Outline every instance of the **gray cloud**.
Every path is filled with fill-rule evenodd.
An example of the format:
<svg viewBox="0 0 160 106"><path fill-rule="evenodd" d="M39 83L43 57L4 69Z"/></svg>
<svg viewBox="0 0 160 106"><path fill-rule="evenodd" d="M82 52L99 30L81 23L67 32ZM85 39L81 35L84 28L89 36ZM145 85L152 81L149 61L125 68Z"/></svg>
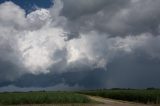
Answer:
<svg viewBox="0 0 160 106"><path fill-rule="evenodd" d="M160 24L159 16L160 18L159 5L160 4L159 0L151 1L153 0L119 0L115 1L111 0L101 0L97 1L89 0L85 1L83 0L79 1L65 0L64 3L64 7L61 14L67 17L69 21L66 29L71 31L73 33L70 38L79 36L79 32L87 32L93 30L95 30L102 33L106 33L110 35L111 36L119 36L136 35L147 32L149 32L155 35L159 34L159 22Z"/></svg>
<svg viewBox="0 0 160 106"><path fill-rule="evenodd" d="M48 9L38 9L26 15L25 16L25 11L18 6L11 2L7 2L0 4L0 87L8 86L12 85L18 87L29 87L37 89L59 85L64 85L70 88L77 86L83 89L89 89L111 87L135 87L139 88L152 86L159 87L158 83L160 51L159 43L160 39L159 30L159 22L160 12L158 7L160 3L159 0L119 0L115 1L111 0L76 0L78 1L70 0L55 0L54 5Z"/></svg>
<svg viewBox="0 0 160 106"><path fill-rule="evenodd" d="M83 0L79 1L81 0L76 1L72 0L62 0L64 5L63 10L62 8L62 12L61 14L67 17L72 20L79 18L82 16L95 14L96 13L99 11L103 10L104 9L109 12L110 11L114 11L126 5L127 2L128 4L128 1L126 0L117 0L116 2L111 0L98 0L100 1L94 0Z"/></svg>

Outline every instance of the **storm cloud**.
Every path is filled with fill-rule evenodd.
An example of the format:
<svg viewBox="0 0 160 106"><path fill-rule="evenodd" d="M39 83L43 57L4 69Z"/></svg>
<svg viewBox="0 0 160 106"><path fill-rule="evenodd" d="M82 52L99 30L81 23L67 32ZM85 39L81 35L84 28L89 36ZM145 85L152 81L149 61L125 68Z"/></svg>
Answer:
<svg viewBox="0 0 160 106"><path fill-rule="evenodd" d="M111 36L121 36L134 35L138 35L142 33L148 32L153 34L156 35L159 33L159 23L160 23L159 19L160 15L159 8L160 1L158 0L152 1L154 0L119 0L115 1L111 0L97 0L99 1L93 0L83 0L79 1L69 0L64 0L64 7L62 11L62 15L66 16L69 20L68 25L72 27L67 28L67 29L77 33L82 32L87 32L93 30L95 30L101 33L109 34Z"/></svg>
<svg viewBox="0 0 160 106"><path fill-rule="evenodd" d="M71 89L93 89L100 88L123 87L141 88L150 87L160 87L159 81L160 81L159 75L160 65L160 46L159 48L160 36L159 34L160 30L160 8L159 10L160 1L158 0L94 0L53 0L54 5L47 9L42 8L38 8L35 10L28 13L19 6L10 1L5 2L0 4L0 85L2 92L7 87L17 89L23 87L25 91L28 88L32 90L36 88L39 90L43 88L49 89L53 88L58 89L60 84L60 89L64 88Z"/></svg>

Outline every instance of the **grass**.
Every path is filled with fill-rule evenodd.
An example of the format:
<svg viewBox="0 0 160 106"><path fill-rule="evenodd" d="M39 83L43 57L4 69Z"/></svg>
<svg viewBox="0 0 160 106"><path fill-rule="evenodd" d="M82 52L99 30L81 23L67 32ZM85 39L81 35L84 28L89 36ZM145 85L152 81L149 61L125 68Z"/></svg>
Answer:
<svg viewBox="0 0 160 106"><path fill-rule="evenodd" d="M89 98L83 95L75 93L69 92L29 92L25 93L0 93L0 104L5 105L9 105L26 104L58 104L75 103L89 103L92 101Z"/></svg>
<svg viewBox="0 0 160 106"><path fill-rule="evenodd" d="M96 90L94 91L84 91L80 92L80 93L88 95L96 96L100 96L101 97L114 99L119 100L129 101L142 103L149 104L160 104L160 90Z"/></svg>

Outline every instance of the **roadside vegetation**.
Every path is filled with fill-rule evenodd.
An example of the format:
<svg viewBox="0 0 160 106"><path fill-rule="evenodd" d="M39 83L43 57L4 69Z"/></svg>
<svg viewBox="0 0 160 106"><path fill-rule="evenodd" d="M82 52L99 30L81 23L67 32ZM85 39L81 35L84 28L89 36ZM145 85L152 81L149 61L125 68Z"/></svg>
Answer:
<svg viewBox="0 0 160 106"><path fill-rule="evenodd" d="M32 92L20 93L16 92L12 93L7 93L7 92L5 93L0 93L0 104L3 105L9 105L26 104L58 104L79 103L89 103L92 101L89 98L83 95L75 93L69 92Z"/></svg>
<svg viewBox="0 0 160 106"><path fill-rule="evenodd" d="M118 89L104 90L106 89L102 90L88 91L82 91L78 93L94 96L99 96L101 97L113 99L120 100L135 102L143 103L148 104L160 104L160 90L158 89L154 89L150 88L148 89L142 90L126 89Z"/></svg>

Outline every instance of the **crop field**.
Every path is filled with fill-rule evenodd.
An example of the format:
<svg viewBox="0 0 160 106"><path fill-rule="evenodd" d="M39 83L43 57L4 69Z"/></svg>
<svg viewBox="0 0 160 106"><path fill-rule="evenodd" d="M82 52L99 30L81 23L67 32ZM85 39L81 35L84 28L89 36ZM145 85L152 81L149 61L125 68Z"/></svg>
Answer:
<svg viewBox="0 0 160 106"><path fill-rule="evenodd" d="M18 93L0 93L0 105L9 105L26 104L58 104L75 103L89 103L92 101L89 98L83 95L70 92L32 92L20 93L16 92Z"/></svg>
<svg viewBox="0 0 160 106"><path fill-rule="evenodd" d="M160 104L160 90L97 90L93 91L84 91L80 92L80 93L93 96L99 96L101 97L113 99L120 100L135 102L143 103L148 104Z"/></svg>

